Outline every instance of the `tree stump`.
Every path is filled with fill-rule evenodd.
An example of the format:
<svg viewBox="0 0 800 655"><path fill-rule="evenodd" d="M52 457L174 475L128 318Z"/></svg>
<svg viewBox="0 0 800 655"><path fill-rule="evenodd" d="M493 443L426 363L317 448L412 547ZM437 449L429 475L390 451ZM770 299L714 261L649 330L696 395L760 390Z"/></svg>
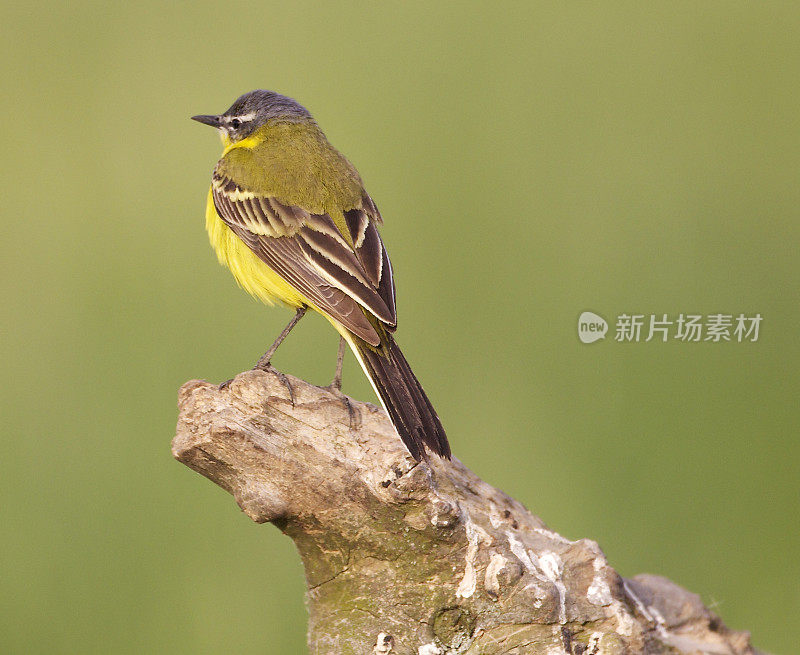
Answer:
<svg viewBox="0 0 800 655"><path fill-rule="evenodd" d="M748 633L731 631L694 595L666 579L648 574L624 580L608 563L598 544L588 539L572 541L552 531L520 503L478 478L456 458L448 462L435 457L417 464L406 451L383 410L274 370L240 373L227 388L196 380L185 383L179 392L179 421L172 447L175 458L231 493L242 510L256 522L272 522L295 542L305 568L309 617L308 646L312 655L444 655L557 654L582 655L704 653L727 655L753 654Z"/></svg>

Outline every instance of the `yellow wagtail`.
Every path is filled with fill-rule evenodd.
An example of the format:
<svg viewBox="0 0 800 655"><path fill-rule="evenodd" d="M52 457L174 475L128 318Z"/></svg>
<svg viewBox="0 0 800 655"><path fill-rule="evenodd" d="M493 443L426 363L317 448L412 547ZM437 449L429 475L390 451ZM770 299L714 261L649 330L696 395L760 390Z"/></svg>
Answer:
<svg viewBox="0 0 800 655"><path fill-rule="evenodd" d="M206 228L220 262L228 267L242 288L269 305L277 300L295 309L297 313L255 367L266 369L274 352L309 307L325 316L350 346L382 402L403 442L417 462L425 455L425 447L443 457L450 458L450 448L440 420L392 336L397 324L394 283L391 264L376 227L383 220L354 166L331 145L309 112L293 99L271 91L259 90L242 95L222 115L194 115L193 119L218 129L225 147L214 170L207 203ZM343 345L341 341L333 386L340 387Z"/></svg>

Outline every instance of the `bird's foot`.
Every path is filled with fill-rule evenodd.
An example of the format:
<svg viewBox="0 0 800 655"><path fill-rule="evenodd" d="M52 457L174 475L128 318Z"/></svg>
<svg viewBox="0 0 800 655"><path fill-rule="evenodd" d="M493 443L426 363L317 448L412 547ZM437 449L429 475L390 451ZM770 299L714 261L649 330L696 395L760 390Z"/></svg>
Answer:
<svg viewBox="0 0 800 655"><path fill-rule="evenodd" d="M273 372L277 373L277 371L274 371L270 362L262 363L259 359L259 362L254 366L252 370L262 370L266 372ZM235 378L232 378L225 381L218 385L218 390L224 390L228 388L231 384Z"/></svg>
<svg viewBox="0 0 800 655"><path fill-rule="evenodd" d="M332 383L324 388L330 391L333 395L337 396L342 403L347 408L349 419L349 427L352 429L357 429L360 427L361 419L360 413L356 411L351 402L349 397L342 393L341 388L341 380L337 385L335 379Z"/></svg>
<svg viewBox="0 0 800 655"><path fill-rule="evenodd" d="M252 370L261 370L267 372L271 372L274 370L272 365L270 361L264 362L260 360L254 365Z"/></svg>
<svg viewBox="0 0 800 655"><path fill-rule="evenodd" d="M292 406L295 407L295 399L294 390L286 375L273 367L269 361L265 362L259 361L253 368L253 370L261 370L276 375L281 381L283 385L287 388Z"/></svg>

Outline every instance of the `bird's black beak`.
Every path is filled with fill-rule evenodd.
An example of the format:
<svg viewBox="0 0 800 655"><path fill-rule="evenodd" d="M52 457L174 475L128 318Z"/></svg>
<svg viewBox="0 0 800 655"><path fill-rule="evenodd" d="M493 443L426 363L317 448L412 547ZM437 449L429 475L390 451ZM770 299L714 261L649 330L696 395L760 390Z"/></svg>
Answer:
<svg viewBox="0 0 800 655"><path fill-rule="evenodd" d="M207 125L218 128L220 127L220 115L198 115L191 117L193 121L194 120Z"/></svg>

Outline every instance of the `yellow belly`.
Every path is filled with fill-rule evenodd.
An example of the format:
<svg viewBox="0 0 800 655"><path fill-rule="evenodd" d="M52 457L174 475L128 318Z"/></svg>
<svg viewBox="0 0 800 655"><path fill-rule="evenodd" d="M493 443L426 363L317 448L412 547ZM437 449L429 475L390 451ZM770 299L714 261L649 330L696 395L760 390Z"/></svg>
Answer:
<svg viewBox="0 0 800 655"><path fill-rule="evenodd" d="M206 213L206 228L212 245L220 262L229 268L237 282L243 289L258 299L271 305L278 301L295 308L309 304L303 296L258 258L227 226L217 213L210 190L209 191Z"/></svg>

